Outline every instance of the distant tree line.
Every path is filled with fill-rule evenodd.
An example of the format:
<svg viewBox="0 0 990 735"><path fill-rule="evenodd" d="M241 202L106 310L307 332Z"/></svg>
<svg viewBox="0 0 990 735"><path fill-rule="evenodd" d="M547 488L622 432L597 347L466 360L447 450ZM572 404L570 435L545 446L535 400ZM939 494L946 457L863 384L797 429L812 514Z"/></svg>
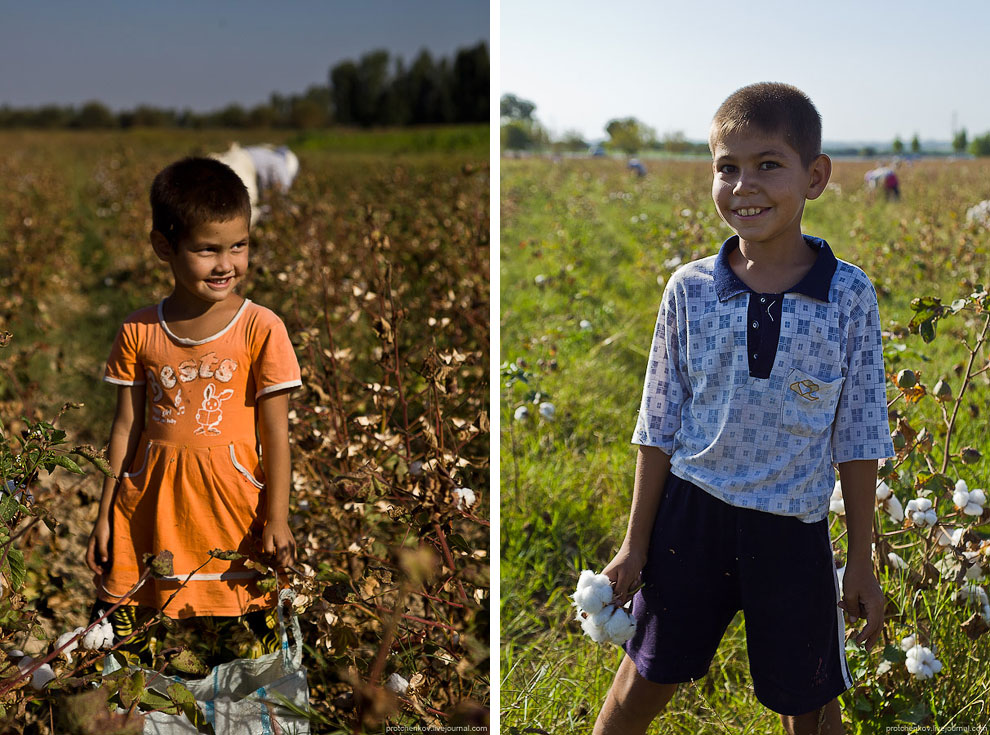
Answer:
<svg viewBox="0 0 990 735"><path fill-rule="evenodd" d="M633 117L611 119L604 128L609 138L594 146L590 145L579 132L569 131L554 139L535 117L536 104L512 94L504 94L500 100L500 123L501 147L503 151L551 151L555 153L616 151L630 156L642 151L663 151L668 153L706 155L710 153L706 142L692 142L687 140L682 132L669 132L658 138L655 130ZM954 133L952 147L954 154L969 153L975 156L990 156L990 132L970 140L964 128ZM868 157L888 154L901 155L905 153L905 144L898 134L894 139L889 150L878 150L871 146L859 148L833 148L829 152L835 155L858 155ZM914 134L908 145L911 155L922 155L922 146L918 135Z"/></svg>
<svg viewBox="0 0 990 735"><path fill-rule="evenodd" d="M435 60L428 50L423 50L408 67L400 57L392 61L388 50L371 51L356 61L344 61L330 68L327 85L314 85L301 94L272 94L268 102L247 108L234 103L210 112L179 111L146 105L115 113L100 101L90 101L79 107L50 105L34 108L15 108L0 105L0 127L99 129L142 127L223 128L251 128L258 127L307 129L338 125L362 127L487 122L489 118L489 54L487 44L483 43L456 51L452 60L444 57Z"/></svg>

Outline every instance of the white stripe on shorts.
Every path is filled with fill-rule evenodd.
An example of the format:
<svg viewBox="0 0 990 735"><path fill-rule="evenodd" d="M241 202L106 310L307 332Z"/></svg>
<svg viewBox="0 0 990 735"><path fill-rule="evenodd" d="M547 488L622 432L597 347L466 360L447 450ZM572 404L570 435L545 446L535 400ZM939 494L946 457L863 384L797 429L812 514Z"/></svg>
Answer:
<svg viewBox="0 0 990 735"><path fill-rule="evenodd" d="M853 685L853 680L849 671L844 651L845 635L843 610L836 605L836 609L838 636L838 652L840 667L845 685L850 689ZM841 593L837 573L833 562L832 567L836 604L841 600Z"/></svg>

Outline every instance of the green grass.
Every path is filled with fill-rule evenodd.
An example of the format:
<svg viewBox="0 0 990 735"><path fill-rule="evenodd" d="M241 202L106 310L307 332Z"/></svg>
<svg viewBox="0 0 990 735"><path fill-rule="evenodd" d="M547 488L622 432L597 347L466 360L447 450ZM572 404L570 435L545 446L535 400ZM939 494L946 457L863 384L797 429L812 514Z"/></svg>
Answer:
<svg viewBox="0 0 990 735"><path fill-rule="evenodd" d="M589 733L620 657L614 648L602 649L581 636L568 601L581 568L602 569L623 539L631 494L636 449L630 444L650 340L663 285L676 264L712 254L731 232L719 221L710 197L710 164L690 161L652 161L647 178L635 179L619 160L502 160L500 363L516 366L502 371L501 509L502 722L505 733L534 726L549 732ZM837 162L829 191L805 209L804 231L826 238L838 257L861 266L877 286L890 372L911 366L929 386L944 376L957 391L966 351L960 340L971 337L976 320L961 314L938 324L938 339L928 345L907 332L912 298L936 294L948 303L990 282L987 234L963 223L965 211L990 191L990 164L974 162L923 162L902 170L903 200L889 203L872 198L862 185L866 164ZM959 630L961 608L926 594L923 604L905 582L892 578L883 583L897 605L885 642L895 644L921 621L947 667L936 699L925 703L930 723L944 723L962 710L955 724L977 724L965 716L968 698L988 689L990 679L965 658L990 655L987 636L972 644ZM780 728L751 694L742 627L735 621L707 678L681 690L651 732L763 733ZM985 374L975 380L961 409L953 447L971 444L990 457L985 418L990 415L990 392ZM927 426L940 446L941 413L933 400L914 406L895 404L917 428ZM906 504L915 477L926 468L921 458L913 457L900 466L896 491ZM965 477L971 488L990 485L987 460L972 466L950 465L949 475ZM860 691L843 700L849 728L881 726L855 708ZM556 421L539 419L535 403L548 400L556 404ZM902 716L908 705L890 698L886 723ZM906 690L918 687L896 671L880 681L888 686L896 680ZM881 658L877 650L864 664L854 653L850 659L873 673ZM512 414L521 405L530 406L530 420L515 421ZM901 551L914 563L917 549Z"/></svg>

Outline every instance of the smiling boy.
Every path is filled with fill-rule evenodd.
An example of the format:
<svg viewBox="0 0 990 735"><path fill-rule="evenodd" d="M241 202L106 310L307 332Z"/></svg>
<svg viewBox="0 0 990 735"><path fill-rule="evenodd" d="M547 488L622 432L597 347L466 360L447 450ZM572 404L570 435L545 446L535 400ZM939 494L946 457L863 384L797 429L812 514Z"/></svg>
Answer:
<svg viewBox="0 0 990 735"><path fill-rule="evenodd" d="M632 598L637 627L596 724L595 733L643 733L682 683L703 677L734 614L743 610L755 695L779 715L787 733L842 733L837 696L853 684L845 660L843 610L868 621L856 640L872 647L883 623L883 596L872 570L871 546L877 460L894 454L888 430L879 316L875 290L861 269L836 259L826 241L802 234L804 203L823 194L832 164L821 152L821 120L805 94L787 84L761 83L739 89L722 104L713 120L709 142L713 157L713 199L720 216L735 232L715 255L688 264L672 275L663 293L633 442L640 445L627 536L605 571L622 600L640 578L645 586ZM838 468L848 523L848 559L841 596L828 531L828 501Z"/></svg>

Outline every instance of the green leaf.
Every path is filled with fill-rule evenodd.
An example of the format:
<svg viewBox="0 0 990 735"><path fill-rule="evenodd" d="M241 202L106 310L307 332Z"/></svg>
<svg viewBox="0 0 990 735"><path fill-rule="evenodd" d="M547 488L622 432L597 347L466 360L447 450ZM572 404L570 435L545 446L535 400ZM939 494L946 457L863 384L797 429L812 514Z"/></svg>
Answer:
<svg viewBox="0 0 990 735"><path fill-rule="evenodd" d="M925 343L931 343L935 338L936 334L934 320L931 320L921 323L919 331L920 335Z"/></svg>
<svg viewBox="0 0 990 735"><path fill-rule="evenodd" d="M213 727L208 723L193 694L183 684L174 683L166 687L169 697L181 710L190 722L199 732L214 735Z"/></svg>
<svg viewBox="0 0 990 735"><path fill-rule="evenodd" d="M135 702L139 702L146 685L146 680L145 673L139 670L129 677L120 682L119 689L119 696L122 707L129 709Z"/></svg>
<svg viewBox="0 0 990 735"><path fill-rule="evenodd" d="M106 458L91 447L87 446L77 446L72 450L72 454L78 455L91 463L107 477L116 478Z"/></svg>
<svg viewBox="0 0 990 735"><path fill-rule="evenodd" d="M244 555L232 550L213 549L208 552L210 556L222 560L233 561L245 558Z"/></svg>
<svg viewBox="0 0 990 735"><path fill-rule="evenodd" d="M202 660L188 649L184 649L168 661L169 665L179 672L199 676L204 676L209 673L209 669Z"/></svg>
<svg viewBox="0 0 990 735"><path fill-rule="evenodd" d="M85 474L83 470L79 466L79 465L67 456L62 454L60 454L55 457L55 463L59 466L75 474Z"/></svg>
<svg viewBox="0 0 990 735"><path fill-rule="evenodd" d="M894 664L900 664L905 662L906 658L906 652L899 647L892 644L888 644L884 647L882 658Z"/></svg>
<svg viewBox="0 0 990 735"><path fill-rule="evenodd" d="M23 553L20 549L11 548L8 553L7 559L4 565L4 571L8 577L11 589L16 592L20 589L24 582L26 574L25 563Z"/></svg>
<svg viewBox="0 0 990 735"><path fill-rule="evenodd" d="M140 698L140 703L149 709L157 710L174 715L180 714L181 708L169 698L162 695L156 691L148 689L144 689L141 693Z"/></svg>
<svg viewBox="0 0 990 735"><path fill-rule="evenodd" d="M9 523L15 516L20 506L20 505L16 499L10 495L5 493L0 500L0 520L4 523Z"/></svg>

